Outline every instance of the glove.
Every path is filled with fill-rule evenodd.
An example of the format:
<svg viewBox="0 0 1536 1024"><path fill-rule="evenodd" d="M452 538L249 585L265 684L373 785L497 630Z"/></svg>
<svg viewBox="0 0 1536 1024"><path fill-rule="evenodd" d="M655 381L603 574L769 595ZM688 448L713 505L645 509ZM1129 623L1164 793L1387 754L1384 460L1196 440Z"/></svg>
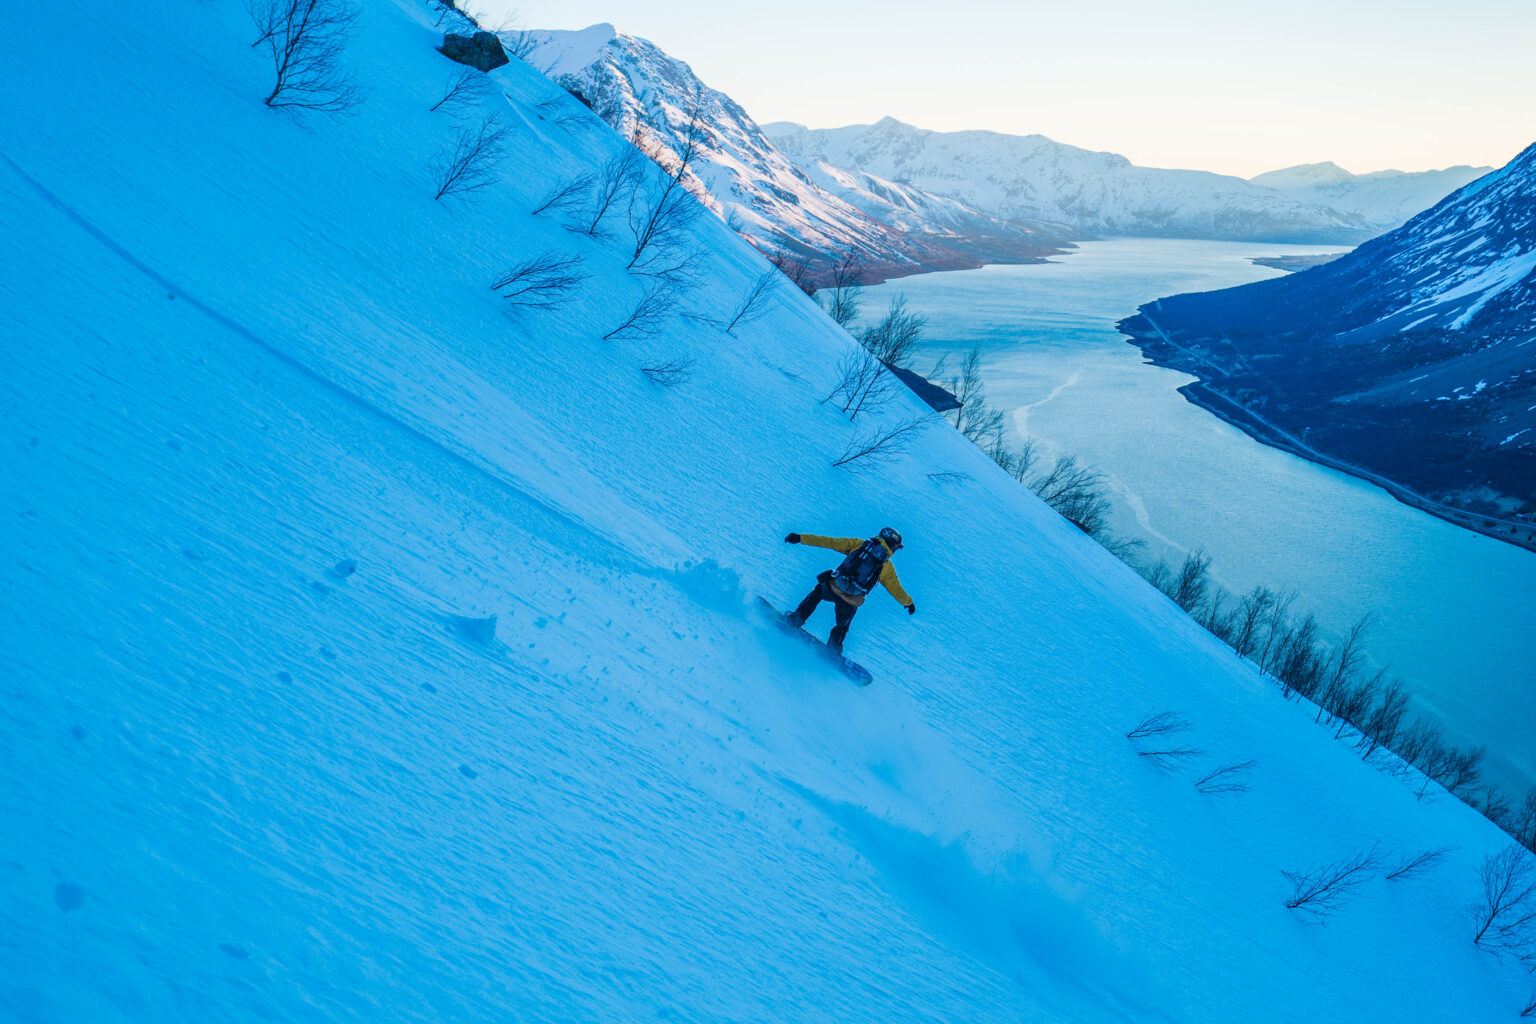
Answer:
<svg viewBox="0 0 1536 1024"><path fill-rule="evenodd" d="M801 542L801 536L797 533L789 533L785 538L785 543L793 544L797 544Z"/></svg>
<svg viewBox="0 0 1536 1024"><path fill-rule="evenodd" d="M915 614L915 602L908 605L906 609L909 615Z"/></svg>

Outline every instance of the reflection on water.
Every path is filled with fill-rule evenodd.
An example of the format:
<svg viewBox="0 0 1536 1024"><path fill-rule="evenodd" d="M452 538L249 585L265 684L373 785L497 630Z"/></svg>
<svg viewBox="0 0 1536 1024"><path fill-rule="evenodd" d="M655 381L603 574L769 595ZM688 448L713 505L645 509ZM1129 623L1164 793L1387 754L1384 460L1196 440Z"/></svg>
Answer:
<svg viewBox="0 0 1536 1024"><path fill-rule="evenodd" d="M1372 485L1265 446L1185 401L1176 391L1190 376L1149 365L1112 325L1152 298L1261 280L1279 273L1252 265L1247 257L1321 251L1316 247L1172 240L1119 240L1084 244L1079 252L1045 265L988 268L903 279L864 290L865 313L875 317L897 293L928 320L927 343L914 368L922 371L947 352L952 364L975 344L981 346L988 400L1006 411L1045 461L1070 452L1106 474L1116 506L1115 532L1148 541L1151 555L1176 560L1200 545L1211 555L1218 583L1237 593L1259 584L1297 591L1300 607L1337 631L1371 611L1370 653L1408 683L1419 709L1440 718L1453 740L1489 747L1488 776L1513 796L1536 782L1536 554L1455 527L1399 503Z"/></svg>

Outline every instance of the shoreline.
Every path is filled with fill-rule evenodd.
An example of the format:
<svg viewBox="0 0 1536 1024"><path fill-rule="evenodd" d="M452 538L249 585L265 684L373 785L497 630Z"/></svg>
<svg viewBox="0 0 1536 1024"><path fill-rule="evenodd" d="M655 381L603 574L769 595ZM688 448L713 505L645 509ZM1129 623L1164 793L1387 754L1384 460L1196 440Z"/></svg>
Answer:
<svg viewBox="0 0 1536 1024"><path fill-rule="evenodd" d="M1177 388L1185 400L1217 417L1260 443L1378 486L1400 503L1420 510L1451 524L1505 543L1536 553L1536 523L1510 520L1471 512L1438 502L1378 473L1311 448L1293 435L1231 399L1210 388L1203 378ZM1153 327L1155 334L1138 333L1121 325L1120 332L1154 365L1190 373L1189 367L1160 358L1149 349L1149 344L1172 344L1144 311L1141 316Z"/></svg>

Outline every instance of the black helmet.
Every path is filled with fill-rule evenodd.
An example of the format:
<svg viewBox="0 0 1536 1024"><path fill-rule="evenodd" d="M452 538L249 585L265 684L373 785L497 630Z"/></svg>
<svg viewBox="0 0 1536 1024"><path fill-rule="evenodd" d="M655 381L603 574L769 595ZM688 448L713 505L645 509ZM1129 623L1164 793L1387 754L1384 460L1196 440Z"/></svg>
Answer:
<svg viewBox="0 0 1536 1024"><path fill-rule="evenodd" d="M879 532L878 537L888 545L892 552L902 547L902 538L898 531L889 527L885 527Z"/></svg>

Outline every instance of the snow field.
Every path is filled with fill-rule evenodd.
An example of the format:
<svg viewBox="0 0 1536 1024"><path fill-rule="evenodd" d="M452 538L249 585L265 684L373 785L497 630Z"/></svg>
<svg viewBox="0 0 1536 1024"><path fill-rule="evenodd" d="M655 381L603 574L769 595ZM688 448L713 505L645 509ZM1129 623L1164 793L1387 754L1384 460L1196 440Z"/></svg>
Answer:
<svg viewBox="0 0 1536 1024"><path fill-rule="evenodd" d="M451 73L426 10L406 1L368 4L348 56L370 93L354 118L296 121L263 108L265 71L238 3L86 4L81 17L107 45L67 72L38 47L44 12L19 12L5 51L15 83L2 104L0 332L9 368L0 386L1 663L9 667L0 728L10 770L0 815L0 1016L22 1021L207 1020L1231 1021L1511 1019L1528 979L1471 946L1464 915L1481 858L1504 838L1454 800L1417 804L1403 784L1367 769L1153 591L938 424L905 460L852 473L829 466L855 431L823 404L848 339L787 284L739 340L687 318L653 339L601 342L643 290L623 269L623 234L590 240L527 212L548 189L623 145L594 119L568 132L537 113L557 88L519 63L493 74L502 92L468 119L500 113L516 130L501 184L477 202L433 202L426 164L454 135L453 119L427 111ZM828 553L782 545L785 532L867 533L889 523L909 539L896 564L920 611L912 618L878 593L855 621L848 644L878 681L862 691L752 614L754 594L786 606L806 590ZM1287 912L1281 875L1376 844L1391 852L1460 847L1422 879L1373 883L1326 925ZM1150 710L1182 710L1211 762L1257 759L1250 793L1212 798L1134 754L1123 733ZM546 248L583 254L594 277L557 314L510 312L486 286L499 269ZM763 268L721 223L697 226L710 275L685 306L718 318ZM678 355L696 360L692 381L659 389L638 368ZM475 640L455 620L495 615L495 639ZM891 420L923 411L905 396Z"/></svg>

